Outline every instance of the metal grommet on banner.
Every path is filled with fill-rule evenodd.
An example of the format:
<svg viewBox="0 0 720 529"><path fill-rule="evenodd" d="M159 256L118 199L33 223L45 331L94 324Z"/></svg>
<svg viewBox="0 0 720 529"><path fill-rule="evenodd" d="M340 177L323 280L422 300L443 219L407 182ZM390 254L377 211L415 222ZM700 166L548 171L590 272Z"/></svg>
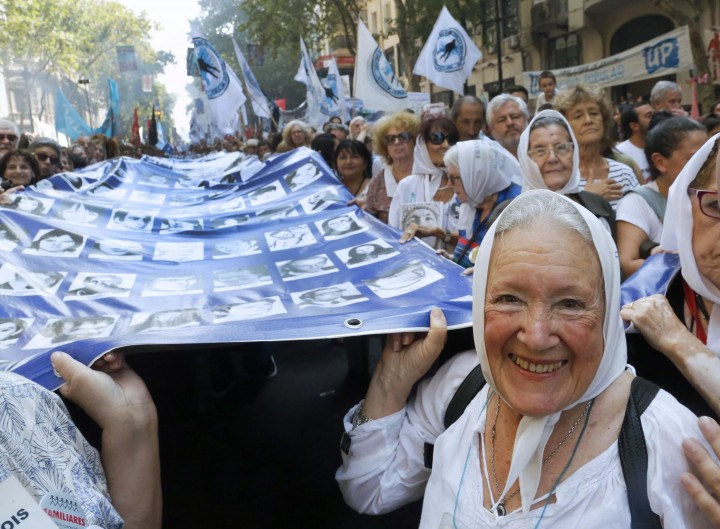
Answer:
<svg viewBox="0 0 720 529"><path fill-rule="evenodd" d="M361 320L357 318L350 318L346 320L345 319L344 325L349 328L353 329L361 327L363 324L362 320Z"/></svg>

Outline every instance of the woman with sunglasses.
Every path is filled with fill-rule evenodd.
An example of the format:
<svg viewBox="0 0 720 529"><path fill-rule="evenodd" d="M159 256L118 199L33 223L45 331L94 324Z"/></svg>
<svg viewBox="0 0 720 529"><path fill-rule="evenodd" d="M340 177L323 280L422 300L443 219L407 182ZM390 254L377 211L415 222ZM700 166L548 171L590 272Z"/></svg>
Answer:
<svg viewBox="0 0 720 529"><path fill-rule="evenodd" d="M42 137L36 139L29 145L29 149L37 160L40 171L37 180L42 180L52 176L60 171L60 160L61 148L59 144L51 138Z"/></svg>
<svg viewBox="0 0 720 529"><path fill-rule="evenodd" d="M373 149L383 160L383 170L376 173L370 181L365 206L365 210L375 216L383 222L387 223L390 204L400 181L411 174L413 165L413 154L420 121L416 115L406 112L400 112L377 122L372 131L373 143Z"/></svg>
<svg viewBox="0 0 720 529"><path fill-rule="evenodd" d="M443 159L445 154L459 139L459 132L454 122L447 117L443 116L424 120L421 125L414 152L414 160L412 174L399 183L391 203L389 213L389 225L404 231L399 241L404 243L416 236L423 237L426 243L438 249L443 249L449 252L453 251L457 242L456 221L450 211L459 207L454 199L455 193L450 183ZM426 204L433 207L439 206L443 214L436 224L419 224L412 221L409 212L416 209L419 204Z"/></svg>

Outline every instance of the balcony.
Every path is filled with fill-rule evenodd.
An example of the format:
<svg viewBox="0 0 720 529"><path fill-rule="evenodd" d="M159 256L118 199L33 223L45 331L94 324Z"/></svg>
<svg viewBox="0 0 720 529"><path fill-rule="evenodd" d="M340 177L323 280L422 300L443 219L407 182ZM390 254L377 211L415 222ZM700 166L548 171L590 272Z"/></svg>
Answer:
<svg viewBox="0 0 720 529"><path fill-rule="evenodd" d="M546 0L538 2L536 1L531 10L532 28L533 34L547 34L559 29L566 31L568 28L568 0Z"/></svg>

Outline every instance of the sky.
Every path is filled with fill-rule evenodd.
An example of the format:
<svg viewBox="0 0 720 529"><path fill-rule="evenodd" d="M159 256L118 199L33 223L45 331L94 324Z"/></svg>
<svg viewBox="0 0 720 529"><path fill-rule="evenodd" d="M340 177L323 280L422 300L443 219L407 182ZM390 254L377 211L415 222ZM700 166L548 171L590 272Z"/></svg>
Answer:
<svg viewBox="0 0 720 529"><path fill-rule="evenodd" d="M186 113L185 109L190 102L190 98L185 88L190 80L186 74L186 56L187 48L191 45L188 35L190 29L188 21L199 16L200 10L197 0L174 0L170 2L160 2L152 0L117 0L122 4L138 13L145 11L153 21L157 21L161 25L160 29L151 33L151 44L155 50L169 51L173 53L177 64L165 66L165 74L159 77L158 81L164 84L169 92L177 96L176 104L173 114L174 122L181 136L187 138L189 126L189 117Z"/></svg>

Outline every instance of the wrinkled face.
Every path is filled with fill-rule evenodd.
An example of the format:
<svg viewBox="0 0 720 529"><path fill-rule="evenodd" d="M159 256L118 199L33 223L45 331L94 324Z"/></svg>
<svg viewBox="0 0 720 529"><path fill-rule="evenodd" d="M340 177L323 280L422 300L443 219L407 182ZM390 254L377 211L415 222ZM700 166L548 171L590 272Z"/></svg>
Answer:
<svg viewBox="0 0 720 529"><path fill-rule="evenodd" d="M447 169L449 180L453 190L461 203L466 203L468 199L466 191L460 175L459 169L454 166L449 166Z"/></svg>
<svg viewBox="0 0 720 529"><path fill-rule="evenodd" d="M653 153L653 162L662 175L667 176L672 183L691 158L704 144L707 140L707 134L702 131L692 131L685 134L683 140L679 142L675 149L671 153L670 157L665 157L658 153Z"/></svg>
<svg viewBox="0 0 720 529"><path fill-rule="evenodd" d="M46 146L39 146L32 152L38 162L40 170L40 177L45 178L50 177L59 171L60 158L57 152L52 147Z"/></svg>
<svg viewBox="0 0 720 529"><path fill-rule="evenodd" d="M512 153L516 152L521 134L528 125L528 119L515 102L508 102L497 110L494 114L490 125L492 137L506 149Z"/></svg>
<svg viewBox="0 0 720 529"><path fill-rule="evenodd" d="M485 322L484 337L489 365L498 391L513 409L524 415L541 416L563 409L578 400L590 385L598 369L604 351L603 322L605 308L600 264L594 249L578 234L561 228L551 229L545 226L506 231L496 242L491 256L485 299Z"/></svg>
<svg viewBox="0 0 720 529"><path fill-rule="evenodd" d="M595 101L589 100L585 100L575 105L568 113L566 117L580 146L599 143L604 138L604 128L603 119L599 105Z"/></svg>
<svg viewBox="0 0 720 529"><path fill-rule="evenodd" d="M690 196L691 203L693 224L692 233L692 245L693 253L699 272L715 286L720 289L720 219L711 218L702 213L698 203L697 195ZM713 178L706 189L712 191L718 191L717 181ZM714 206L715 212L719 211L719 207L716 202Z"/></svg>
<svg viewBox="0 0 720 529"><path fill-rule="evenodd" d="M366 168L367 164L364 158L359 154L346 149L344 149L338 154L336 162L339 175L343 178L348 178L350 179L362 177Z"/></svg>
<svg viewBox="0 0 720 529"><path fill-rule="evenodd" d="M484 124L484 109L482 105L469 103L466 103L461 105L459 114L455 122L460 134L460 141L472 140L477 138Z"/></svg>
<svg viewBox="0 0 720 529"><path fill-rule="evenodd" d="M544 94L546 99L551 99L554 95L555 90L556 86L556 81L551 78L542 78L539 82L540 89Z"/></svg>
<svg viewBox="0 0 720 529"><path fill-rule="evenodd" d="M557 145L571 143L570 135L564 127L556 124L532 130L529 138L528 151L533 153L537 149L543 149L547 152L545 156L532 155L531 158L538 166L546 186L553 191L558 191L564 187L570 179L572 173L573 159L573 150L571 149L567 152L561 152L565 149L555 149Z"/></svg>
<svg viewBox="0 0 720 529"><path fill-rule="evenodd" d="M67 234L60 235L55 235L45 238L38 243L38 249L48 252L62 252L73 249L75 246L75 241Z"/></svg>
<svg viewBox="0 0 720 529"><path fill-rule="evenodd" d="M4 127L0 126L0 158L4 153L17 148L19 137L15 130L9 127Z"/></svg>
<svg viewBox="0 0 720 529"><path fill-rule="evenodd" d="M12 156L8 161L4 175L2 175L4 179L10 181L15 186L24 185L22 186L28 185L32 182L34 175L30 165L22 156Z"/></svg>
<svg viewBox="0 0 720 529"><path fill-rule="evenodd" d="M677 109L681 108L682 95L680 91L667 91L662 99L656 102L655 106L656 110L668 110Z"/></svg>

